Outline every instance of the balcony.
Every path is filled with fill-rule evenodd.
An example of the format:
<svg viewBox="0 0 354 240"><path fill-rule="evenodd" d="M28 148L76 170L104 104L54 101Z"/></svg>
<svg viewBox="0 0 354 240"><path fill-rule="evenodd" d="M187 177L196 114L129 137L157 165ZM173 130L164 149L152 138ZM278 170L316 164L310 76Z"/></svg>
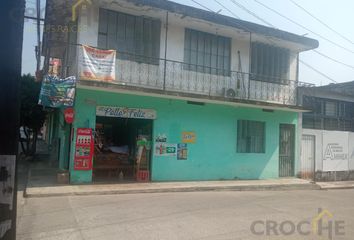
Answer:
<svg viewBox="0 0 354 240"><path fill-rule="evenodd" d="M141 91L152 93L172 95L198 99L206 99L233 102L242 102L250 104L269 104L267 105L297 106L297 89L299 82L286 79L278 79L267 76L256 76L245 72L231 71L196 65L170 60L154 58L124 53L118 53L119 57L116 62L116 81L112 83L108 84L95 83L90 81L80 81L80 84L84 84L114 88L122 88L130 90Z"/></svg>

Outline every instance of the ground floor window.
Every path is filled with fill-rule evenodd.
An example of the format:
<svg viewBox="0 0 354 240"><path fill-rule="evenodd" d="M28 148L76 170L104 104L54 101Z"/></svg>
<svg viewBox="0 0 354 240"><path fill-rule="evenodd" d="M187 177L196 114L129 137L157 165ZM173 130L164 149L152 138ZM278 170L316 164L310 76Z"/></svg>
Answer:
<svg viewBox="0 0 354 240"><path fill-rule="evenodd" d="M264 122L256 121L242 120L238 120L237 125L237 152L242 153L264 153L265 151L265 124Z"/></svg>
<svg viewBox="0 0 354 240"><path fill-rule="evenodd" d="M144 172L145 178L149 178L151 155L152 123L152 120L140 119L134 119L107 117L97 117L96 121L95 144L95 150L93 168L93 177L94 181L112 181L116 180L123 181L134 181L139 177L141 172Z"/></svg>

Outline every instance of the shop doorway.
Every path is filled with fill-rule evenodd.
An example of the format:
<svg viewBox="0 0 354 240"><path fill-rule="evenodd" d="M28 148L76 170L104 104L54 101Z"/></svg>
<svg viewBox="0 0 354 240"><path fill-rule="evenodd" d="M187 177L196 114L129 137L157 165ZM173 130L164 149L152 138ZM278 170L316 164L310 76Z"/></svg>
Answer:
<svg viewBox="0 0 354 240"><path fill-rule="evenodd" d="M146 181L150 181L151 149L151 145L153 122L152 120L144 119L134 119L96 116L95 146L93 168L93 181L98 182L123 182Z"/></svg>

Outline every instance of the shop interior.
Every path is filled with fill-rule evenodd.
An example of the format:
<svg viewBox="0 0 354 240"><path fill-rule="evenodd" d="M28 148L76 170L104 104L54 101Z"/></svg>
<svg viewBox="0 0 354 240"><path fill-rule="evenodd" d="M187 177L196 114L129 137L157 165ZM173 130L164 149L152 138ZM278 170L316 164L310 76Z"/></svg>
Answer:
<svg viewBox="0 0 354 240"><path fill-rule="evenodd" d="M150 180L151 145L152 133L152 120L140 119L117 118L111 117L101 117L97 116L96 121L95 142L95 146L93 164L93 181L97 182L108 181L117 181L121 182L140 181L145 182Z"/></svg>

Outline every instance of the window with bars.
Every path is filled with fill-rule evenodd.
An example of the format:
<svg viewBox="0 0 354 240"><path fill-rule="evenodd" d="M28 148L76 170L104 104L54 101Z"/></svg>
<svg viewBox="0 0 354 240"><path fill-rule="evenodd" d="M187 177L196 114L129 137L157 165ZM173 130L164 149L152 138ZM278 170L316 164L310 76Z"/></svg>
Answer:
<svg viewBox="0 0 354 240"><path fill-rule="evenodd" d="M242 153L265 153L265 124L264 122L256 121L242 120L238 120L237 125L237 152Z"/></svg>
<svg viewBox="0 0 354 240"><path fill-rule="evenodd" d="M336 100L319 98L315 97L303 96L303 105L305 108L312 109L312 112L308 112L303 114L303 127L313 129L331 130L344 131L354 131L354 103Z"/></svg>
<svg viewBox="0 0 354 240"><path fill-rule="evenodd" d="M288 49L277 47L262 43L254 42L250 45L252 46L251 53L251 79L255 80L271 82L286 84L289 82L290 58L290 52Z"/></svg>
<svg viewBox="0 0 354 240"><path fill-rule="evenodd" d="M184 59L184 69L187 70L218 75L230 76L231 60L230 62L231 54L231 39L227 37L220 36L190 29L185 29Z"/></svg>
<svg viewBox="0 0 354 240"><path fill-rule="evenodd" d="M159 20L140 16L136 16L127 14L104 9L100 9L99 16L99 24L98 47L105 49L117 49L117 58L125 60L129 60L143 63L154 64L159 64L160 50L161 26L161 21Z"/></svg>

